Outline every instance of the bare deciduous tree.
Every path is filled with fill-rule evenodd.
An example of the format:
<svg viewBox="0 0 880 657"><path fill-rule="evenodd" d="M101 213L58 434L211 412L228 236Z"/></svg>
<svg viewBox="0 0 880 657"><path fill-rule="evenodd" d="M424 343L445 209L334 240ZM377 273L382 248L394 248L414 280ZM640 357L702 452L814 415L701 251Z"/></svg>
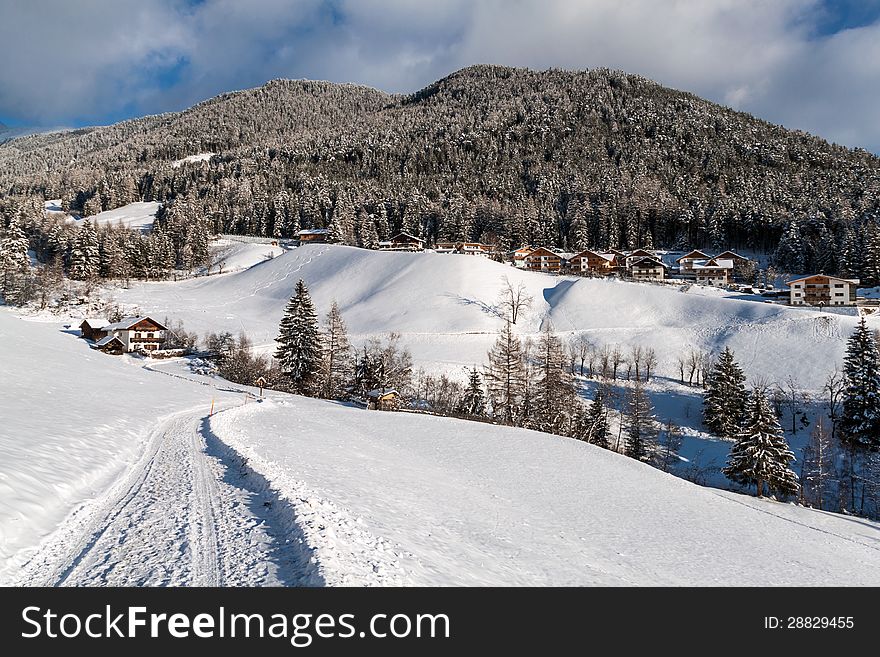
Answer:
<svg viewBox="0 0 880 657"><path fill-rule="evenodd" d="M529 295L525 284L521 282L515 285L511 282L507 276L502 276L502 285L497 306L505 318L515 325L521 312L530 307L533 301L533 297Z"/></svg>

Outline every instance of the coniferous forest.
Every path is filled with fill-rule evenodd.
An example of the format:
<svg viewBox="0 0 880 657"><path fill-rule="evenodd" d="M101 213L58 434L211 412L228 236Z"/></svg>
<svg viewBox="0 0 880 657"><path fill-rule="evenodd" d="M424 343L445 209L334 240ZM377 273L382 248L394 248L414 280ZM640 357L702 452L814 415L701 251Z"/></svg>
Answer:
<svg viewBox="0 0 880 657"><path fill-rule="evenodd" d="M689 247L752 249L775 254L775 265L790 272L821 271L861 277L867 285L880 283L880 159L863 150L851 150L798 131L792 131L626 73L608 70L540 71L476 65L453 74L411 95L390 95L365 87L306 81L274 80L259 88L221 95L184 111L128 121L113 126L31 136L0 144L0 208L5 228L15 220L43 261L59 258L69 272L77 238L42 214L42 200L61 198L64 209L86 217L142 199L164 203L148 245L129 243L133 238L116 235L109 247L98 237L106 261L91 264L109 271L109 261L125 256L127 275L152 278L168 268L193 266L204 259L207 233L234 233L268 237L290 237L302 228L328 228L341 243L367 247L402 230L428 241L475 240L513 247L528 243L573 250L585 247ZM214 153L207 161L172 164L191 155Z"/></svg>

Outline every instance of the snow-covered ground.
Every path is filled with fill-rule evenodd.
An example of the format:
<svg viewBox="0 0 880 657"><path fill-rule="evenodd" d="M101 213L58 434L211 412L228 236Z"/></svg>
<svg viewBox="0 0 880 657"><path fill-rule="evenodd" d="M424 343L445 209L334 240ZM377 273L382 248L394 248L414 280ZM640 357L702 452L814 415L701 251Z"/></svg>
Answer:
<svg viewBox="0 0 880 657"><path fill-rule="evenodd" d="M277 245L245 242L222 238L211 242L212 262L209 273L230 273L244 270L283 254L285 249Z"/></svg>
<svg viewBox="0 0 880 657"><path fill-rule="evenodd" d="M523 271L478 257L423 253L386 253L339 246L309 245L288 251L260 265L229 276L196 279L177 283L140 283L127 290L114 290L110 296L154 314L182 319L189 330L247 332L258 345L271 346L285 304L298 278L304 278L322 314L335 298L355 339L396 330L412 351L417 365L454 374L482 362L503 322L494 307L505 276L515 285L523 282L535 301L515 327L523 336L536 335L548 320L562 336L583 332L599 347L606 344L627 348L634 344L655 348L659 361L658 374L676 378L678 354L692 348L716 351L730 345L749 376L781 381L790 373L807 389L820 389L827 373L842 359L845 340L857 321L856 317L744 300L693 285L678 286L628 282L614 279L583 279Z"/></svg>
<svg viewBox="0 0 880 657"><path fill-rule="evenodd" d="M191 163L196 163L210 160L216 153L210 152L193 155L177 160L171 162L171 166L174 168L178 168L184 164Z"/></svg>
<svg viewBox="0 0 880 657"><path fill-rule="evenodd" d="M377 583L441 585L849 585L880 583L880 526L865 521L699 487L635 461L577 441L524 430L436 417L373 412L312 399L275 397L267 401L218 413L210 421L210 431L238 451L292 503L327 583Z"/></svg>
<svg viewBox="0 0 880 657"><path fill-rule="evenodd" d="M149 202L137 202L99 213L88 218L93 225L105 225L120 226L132 230L138 230L142 232L149 232L153 225L154 220L161 204L157 202L151 201ZM80 225L84 218L68 216L68 220ZM57 210L47 207L47 211L54 212L61 209L56 205Z"/></svg>

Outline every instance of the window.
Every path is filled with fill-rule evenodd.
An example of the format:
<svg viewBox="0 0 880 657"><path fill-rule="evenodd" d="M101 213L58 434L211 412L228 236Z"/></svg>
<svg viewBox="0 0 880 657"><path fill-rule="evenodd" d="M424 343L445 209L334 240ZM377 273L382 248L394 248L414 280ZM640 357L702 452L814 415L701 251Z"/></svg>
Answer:
<svg viewBox="0 0 880 657"><path fill-rule="evenodd" d="M835 286L833 287L838 288L843 288L844 286L845 285L841 283L837 283L833 285Z"/></svg>

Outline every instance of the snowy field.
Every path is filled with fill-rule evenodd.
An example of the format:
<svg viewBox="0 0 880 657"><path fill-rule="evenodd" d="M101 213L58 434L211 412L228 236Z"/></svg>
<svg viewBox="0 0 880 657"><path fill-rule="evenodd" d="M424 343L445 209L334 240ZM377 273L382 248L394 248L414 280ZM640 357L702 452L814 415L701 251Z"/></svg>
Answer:
<svg viewBox="0 0 880 657"><path fill-rule="evenodd" d="M248 333L256 344L271 349L284 306L298 278L304 278L322 316L335 298L356 342L369 335L395 331L402 334L401 342L410 347L417 366L454 375L483 362L503 322L494 308L505 275L515 286L522 281L535 301L515 327L521 334L535 336L547 321L563 336L583 331L598 348L607 343L627 349L634 344L655 348L659 360L658 375L677 378L677 356L691 348L716 351L730 345L748 376L782 382L790 373L807 389L820 389L826 376L842 358L845 341L858 317L735 299L722 292L696 286L656 285L608 279L583 279L523 271L478 257L424 253L386 253L339 246L311 245L292 250L234 275L177 282L139 283L127 290L112 289L109 295L122 303L135 305L152 314L182 319L188 329L202 333L221 330Z"/></svg>
<svg viewBox="0 0 880 657"><path fill-rule="evenodd" d="M122 206L113 210L104 211L88 218L93 225L119 226L132 230L137 230L141 232L149 232L152 228L157 213L161 203L152 202L137 202ZM60 198L44 202L47 215L63 215L65 221L79 225L85 220L80 217L67 214L62 210Z"/></svg>
<svg viewBox="0 0 880 657"><path fill-rule="evenodd" d="M285 252L282 247L266 244L243 242L221 238L210 242L212 262L209 273L232 273L244 270L281 255Z"/></svg>
<svg viewBox="0 0 880 657"><path fill-rule="evenodd" d="M209 152L193 155L171 162L172 168L177 168L185 164L192 163L197 163L210 160L216 153Z"/></svg>
<svg viewBox="0 0 880 657"><path fill-rule="evenodd" d="M530 431L435 417L372 412L313 399L276 397L268 401L222 412L210 421L211 432L240 452L293 504L315 553L325 582L342 584L515 585L875 585L880 584L880 526L869 522L699 487L630 459L584 443Z"/></svg>

